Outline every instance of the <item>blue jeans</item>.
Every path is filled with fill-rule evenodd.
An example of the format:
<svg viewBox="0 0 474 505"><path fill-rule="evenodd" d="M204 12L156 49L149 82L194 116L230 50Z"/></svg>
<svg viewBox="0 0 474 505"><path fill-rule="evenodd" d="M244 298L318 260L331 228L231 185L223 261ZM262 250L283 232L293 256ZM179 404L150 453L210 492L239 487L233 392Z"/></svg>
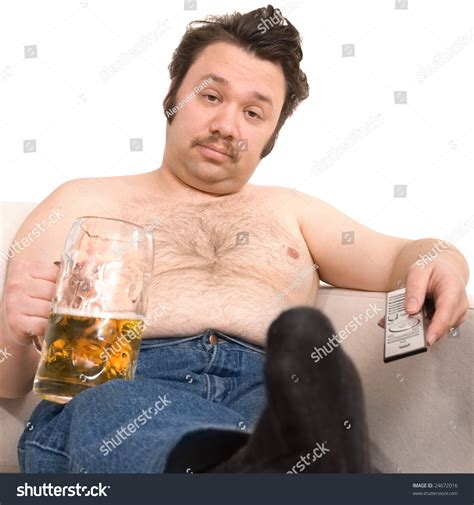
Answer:
<svg viewBox="0 0 474 505"><path fill-rule="evenodd" d="M228 457L247 441L266 403L263 370L265 355L264 348L247 343L234 336L210 329L199 335L168 338L148 339L142 340L135 380L113 380L82 392L66 404L58 404L43 400L35 408L19 440L18 455L21 471L28 473L161 473L174 470L167 466L169 454L190 472L199 471Z"/></svg>

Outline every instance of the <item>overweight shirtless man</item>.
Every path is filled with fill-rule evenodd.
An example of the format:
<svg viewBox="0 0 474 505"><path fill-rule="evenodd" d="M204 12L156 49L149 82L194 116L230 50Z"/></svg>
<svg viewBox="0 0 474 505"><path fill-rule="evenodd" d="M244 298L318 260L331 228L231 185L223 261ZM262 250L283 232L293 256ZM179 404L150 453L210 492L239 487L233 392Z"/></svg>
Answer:
<svg viewBox="0 0 474 505"><path fill-rule="evenodd" d="M20 439L18 452L21 470L28 472L371 472L363 395L358 374L341 347L316 364L310 359L314 346L322 345L335 333L330 321L313 307L320 279L334 286L381 292L406 286L409 312L418 311L427 295L433 296L437 308L429 329L430 344L461 323L466 316L468 267L461 253L448 243L422 268L415 262L441 242L434 239L409 240L376 233L313 196L282 187L247 184L261 159L270 153L280 128L299 103L309 95L306 77L299 66L302 56L298 31L271 6L248 13L219 17L189 27L170 63L171 85L163 106L168 125L162 167L140 175L72 180L61 185L31 212L20 228L15 239L20 239L57 207L65 216L10 260L2 303L1 346L12 355L0 367L0 397L13 398L30 392L39 356L32 344L32 335L44 335L58 271L53 262L59 259L72 221L83 214L113 217L154 227L155 264L145 329L135 381L114 380L79 394L65 406L41 400ZM343 231L354 230L356 240L350 246L340 243ZM352 430L346 430L343 421L351 418Z"/></svg>

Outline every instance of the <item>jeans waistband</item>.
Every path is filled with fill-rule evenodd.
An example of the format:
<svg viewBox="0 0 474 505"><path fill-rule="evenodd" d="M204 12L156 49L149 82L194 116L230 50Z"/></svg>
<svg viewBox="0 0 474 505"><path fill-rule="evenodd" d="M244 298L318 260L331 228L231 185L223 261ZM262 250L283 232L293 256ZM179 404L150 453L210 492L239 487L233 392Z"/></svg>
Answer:
<svg viewBox="0 0 474 505"><path fill-rule="evenodd" d="M215 335L221 342L224 341L235 344L260 353L265 354L265 349L264 347L249 343L238 338L213 329L209 329L199 334L189 336L148 338L141 340L141 348L154 348L171 346L183 344L186 344L192 341L206 341L211 335Z"/></svg>

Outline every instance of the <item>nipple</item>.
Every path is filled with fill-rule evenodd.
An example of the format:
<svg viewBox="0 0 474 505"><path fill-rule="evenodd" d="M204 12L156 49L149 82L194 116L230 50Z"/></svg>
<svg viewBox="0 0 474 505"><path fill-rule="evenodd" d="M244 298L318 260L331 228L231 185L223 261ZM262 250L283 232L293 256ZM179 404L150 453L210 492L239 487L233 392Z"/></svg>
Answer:
<svg viewBox="0 0 474 505"><path fill-rule="evenodd" d="M287 254L291 257L295 259L298 259L299 257L299 253L296 249L292 247L288 247L287 250Z"/></svg>

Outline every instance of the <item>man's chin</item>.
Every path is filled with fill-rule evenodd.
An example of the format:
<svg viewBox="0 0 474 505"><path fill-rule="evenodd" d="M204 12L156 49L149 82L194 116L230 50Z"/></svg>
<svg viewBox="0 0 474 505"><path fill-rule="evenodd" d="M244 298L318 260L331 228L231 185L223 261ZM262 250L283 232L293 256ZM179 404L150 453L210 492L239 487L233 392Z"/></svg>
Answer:
<svg viewBox="0 0 474 505"><path fill-rule="evenodd" d="M201 181L211 183L217 183L227 179L229 175L227 167L226 167L221 164L212 163L212 162L203 161L195 164L189 171L193 178L198 179Z"/></svg>
<svg viewBox="0 0 474 505"><path fill-rule="evenodd" d="M187 160L179 166L179 172L175 174L187 185L201 191L218 195L223 195L238 192L239 188L234 187L240 182L232 180L236 173L229 165L225 164L213 163L206 160L197 160L193 158Z"/></svg>

